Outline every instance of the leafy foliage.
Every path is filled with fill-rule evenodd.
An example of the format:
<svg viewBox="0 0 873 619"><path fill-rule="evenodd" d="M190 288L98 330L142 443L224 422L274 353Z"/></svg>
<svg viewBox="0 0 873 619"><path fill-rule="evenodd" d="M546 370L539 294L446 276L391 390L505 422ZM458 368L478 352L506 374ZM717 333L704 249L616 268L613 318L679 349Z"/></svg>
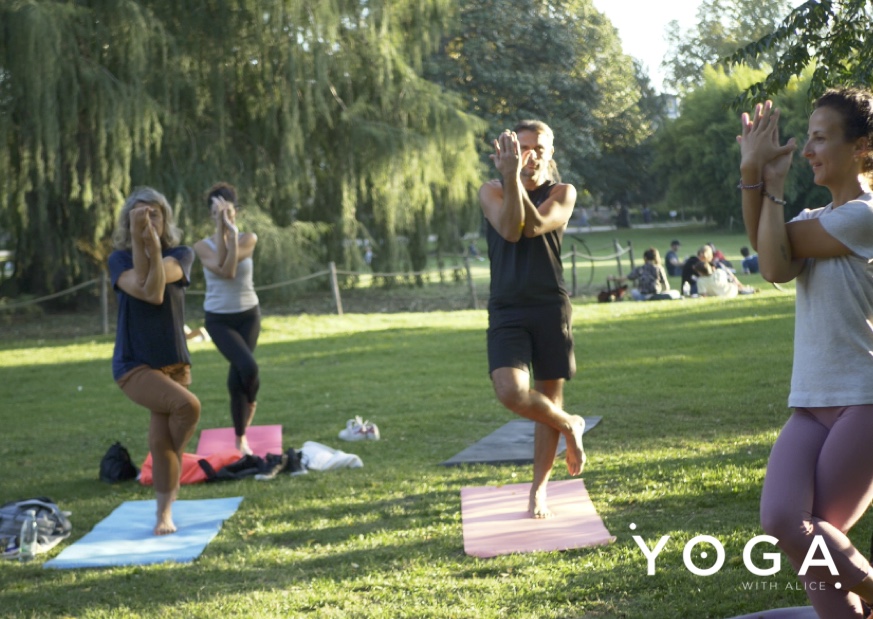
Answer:
<svg viewBox="0 0 873 619"><path fill-rule="evenodd" d="M484 154L491 152L491 138L523 118L537 118L549 124L555 132L556 157L563 180L599 198L613 199L614 188L622 186L627 177L613 175L619 160L652 134L656 120L642 102L652 93L643 92L633 60L622 53L616 30L589 0L473 0L460 5L452 28L426 67L426 76L460 95L469 111L488 121L488 132L480 144L485 164L491 167ZM613 156L604 160L606 152Z"/></svg>
<svg viewBox="0 0 873 619"><path fill-rule="evenodd" d="M871 23L873 19L873 7L865 0L810 0L795 9L771 32L751 42L730 57L731 62L749 63L776 50L783 50L772 64L772 70L762 79L749 86L737 100L739 105L770 98L787 88L792 78L800 75L811 65L815 65L807 90L809 99L814 99L832 85L865 85L870 83L873 72L873 40L871 36Z"/></svg>
<svg viewBox="0 0 873 619"><path fill-rule="evenodd" d="M753 83L764 75L764 71L738 67L728 76L724 70L707 67L704 72L704 84L686 93L680 117L667 125L657 145L656 165L659 171L669 179L668 200L672 203L701 209L708 217L722 226L739 217L739 202L736 186L738 172L739 150L736 137L740 129L739 112L729 105ZM784 91L772 100L782 110L780 131L782 143L794 136L801 145L806 139L809 104L806 95L811 74L808 70L801 79L792 80ZM829 202L828 191L815 185L807 163L798 147L786 185L787 217L792 217L805 208L817 208Z"/></svg>
<svg viewBox="0 0 873 619"><path fill-rule="evenodd" d="M188 228L199 219L191 210L204 189L220 178L237 184L246 200L271 217L268 224L286 227L299 220L328 226L322 240L326 256L345 267L358 261L356 238L369 235L377 246L376 259L381 268L399 266L412 258L399 238L430 222L435 209L454 214L445 221L459 221L476 206L468 198L479 180L479 160L472 137L482 124L460 110L457 99L419 77L422 58L433 49L452 5L446 0L394 0L313 2L306 0L122 0L118 2L17 0L0 5L0 201L0 224L14 238L17 270L14 282L28 292L52 291L103 268L116 211L133 185L150 184L163 191L175 206L181 225ZM293 246L285 260L304 264L303 247Z"/></svg>
<svg viewBox="0 0 873 619"><path fill-rule="evenodd" d="M668 27L667 38L670 48L663 65L667 69L665 83L680 93L702 83L704 66L717 66L740 47L771 33L788 12L789 4L787 0L703 0L697 11L696 26L683 33L677 21L672 21ZM780 43L771 46L748 60L747 64L752 68L760 68L773 64L784 50L784 44Z"/></svg>

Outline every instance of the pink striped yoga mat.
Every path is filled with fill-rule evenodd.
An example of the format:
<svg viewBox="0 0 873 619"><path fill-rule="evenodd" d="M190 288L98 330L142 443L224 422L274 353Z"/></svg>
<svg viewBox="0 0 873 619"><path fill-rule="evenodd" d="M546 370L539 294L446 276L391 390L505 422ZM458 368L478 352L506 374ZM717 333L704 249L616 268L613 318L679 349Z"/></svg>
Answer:
<svg viewBox="0 0 873 619"><path fill-rule="evenodd" d="M256 456L265 457L267 453L279 455L285 452L282 447L282 425L277 425L250 426L247 430L246 434L249 445ZM235 448L235 434L233 428L202 429L198 443L196 453L202 456L209 455L217 452Z"/></svg>
<svg viewBox="0 0 873 619"><path fill-rule="evenodd" d="M556 516L548 519L533 519L528 515L529 483L493 487L489 486L462 488L461 493L462 527L466 554L477 557L486 558L513 553L565 550L611 543L616 539L610 534L595 509L581 479L553 481L548 484L548 507Z"/></svg>

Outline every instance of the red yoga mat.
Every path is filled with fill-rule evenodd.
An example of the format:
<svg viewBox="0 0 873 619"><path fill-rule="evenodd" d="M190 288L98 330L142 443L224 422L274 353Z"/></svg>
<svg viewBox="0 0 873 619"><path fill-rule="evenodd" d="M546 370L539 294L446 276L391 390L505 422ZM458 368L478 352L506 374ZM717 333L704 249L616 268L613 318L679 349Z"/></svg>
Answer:
<svg viewBox="0 0 873 619"><path fill-rule="evenodd" d="M282 425L250 426L245 433L250 447L255 455L265 457L267 453L279 455L285 452L282 447ZM235 433L233 428L205 429L201 431L196 453L201 456L208 455L229 449L235 449Z"/></svg>
<svg viewBox="0 0 873 619"><path fill-rule="evenodd" d="M531 484L515 484L498 487L491 486L462 488L461 493L462 527L466 554L484 559L504 554L543 551L555 551L607 544L614 541L595 509L581 479L549 482L548 487L548 507L556 516L548 519L532 519L527 511Z"/></svg>

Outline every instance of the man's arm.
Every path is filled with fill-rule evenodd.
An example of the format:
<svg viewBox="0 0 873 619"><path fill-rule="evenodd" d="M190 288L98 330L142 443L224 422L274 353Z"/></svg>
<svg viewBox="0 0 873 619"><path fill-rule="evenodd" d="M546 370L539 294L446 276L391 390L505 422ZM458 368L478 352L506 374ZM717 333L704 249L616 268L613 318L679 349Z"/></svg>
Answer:
<svg viewBox="0 0 873 619"><path fill-rule="evenodd" d="M532 238L566 226L573 212L577 195L575 186L567 184L558 184L552 190L549 196L539 207L535 207L525 193L524 200L525 215L523 233L525 237Z"/></svg>
<svg viewBox="0 0 873 619"><path fill-rule="evenodd" d="M517 242L521 237L524 224L526 210L524 202L526 195L521 179L520 172L531 155L530 152L522 153L516 134L507 130L493 142L495 151L490 157L501 176L503 182L496 180L489 181L481 187L479 193L480 205L487 220L504 239L510 242Z"/></svg>

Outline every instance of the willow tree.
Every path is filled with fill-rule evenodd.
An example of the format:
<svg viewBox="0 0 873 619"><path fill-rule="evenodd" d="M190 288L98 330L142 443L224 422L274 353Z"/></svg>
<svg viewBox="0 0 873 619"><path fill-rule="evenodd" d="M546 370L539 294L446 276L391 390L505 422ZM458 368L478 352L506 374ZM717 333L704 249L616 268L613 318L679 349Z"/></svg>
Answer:
<svg viewBox="0 0 873 619"><path fill-rule="evenodd" d="M60 289L92 273L94 262L103 262L117 204L130 187L133 166L147 166L160 149L163 130L155 95L163 86L156 77L168 62L163 33L136 1L102 3L99 19L82 3L17 0L0 4L0 227L11 236L16 268L14 280L22 292L36 293Z"/></svg>
<svg viewBox="0 0 873 619"><path fill-rule="evenodd" d="M420 77L421 58L433 49L452 4L445 0L234 0L148 0L155 17L173 37L174 54L181 60L165 129L164 155L158 163L162 187L173 187L183 201L196 201L206 186L219 177L235 183L281 227L307 222L329 225L324 256L347 268L362 264L356 241L367 237L377 245L376 264L387 269L402 266L411 256L398 239L411 236L421 225L429 226L434 208L453 211L469 209L469 202L454 197L478 181L477 158L470 134L478 128L477 120L458 111L457 102ZM440 150L446 149L465 165L444 165Z"/></svg>
<svg viewBox="0 0 873 619"><path fill-rule="evenodd" d="M435 211L461 212L472 209L468 195L478 181L478 162L471 134L479 129L476 119L459 111L457 101L420 77L421 59L433 49L452 4L446 0L174 0L62 1L12 0L0 5L0 188L3 192L0 225L14 236L18 282L25 292L53 290L82 278L102 264L115 213L132 185L151 184L164 191L175 205L182 225L192 229L205 220L199 207L204 189L220 178L237 184L248 203L259 205L279 229L310 222L328 230L323 256L352 267L358 259L355 240L369 234L383 251L376 250L382 266L393 267L415 255L395 241L402 236L421 238ZM294 265L295 255L280 257Z"/></svg>

